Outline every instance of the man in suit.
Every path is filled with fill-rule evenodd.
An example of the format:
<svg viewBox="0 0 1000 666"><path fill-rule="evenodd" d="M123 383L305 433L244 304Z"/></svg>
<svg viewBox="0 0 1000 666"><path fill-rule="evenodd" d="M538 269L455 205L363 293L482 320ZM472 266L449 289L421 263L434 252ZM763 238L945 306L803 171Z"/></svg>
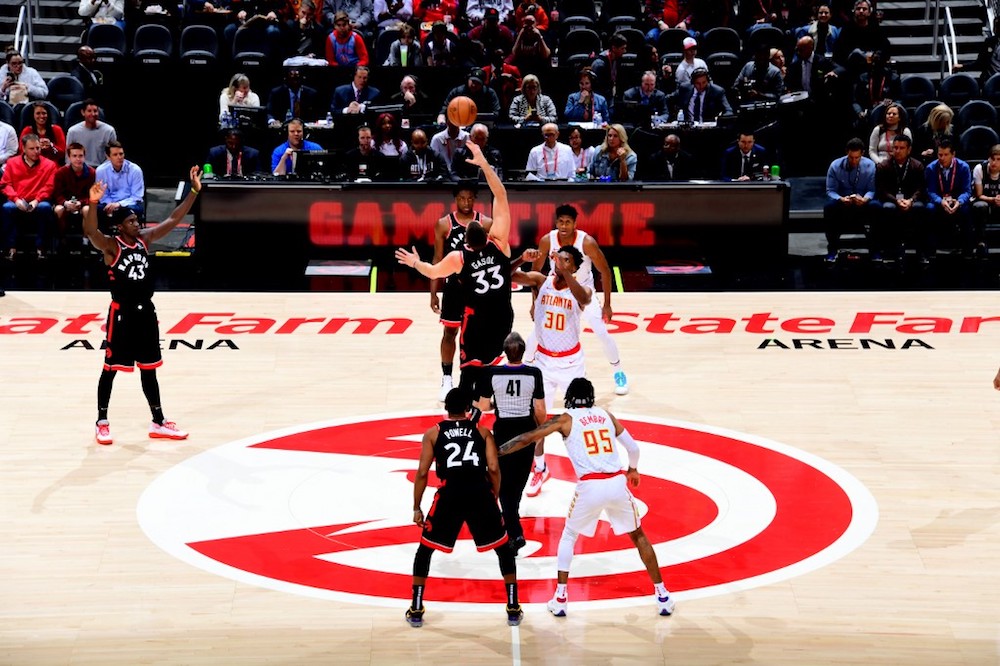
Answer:
<svg viewBox="0 0 1000 666"><path fill-rule="evenodd" d="M798 39L795 48L795 57L787 70L785 81L786 89L790 92L806 91L812 100L827 96L831 92L830 87L831 79L838 77L836 65L830 60L821 55L815 54L815 42L811 36L806 35Z"/></svg>
<svg viewBox="0 0 1000 666"><path fill-rule="evenodd" d="M694 159L691 154L681 149L681 138L675 134L668 134L664 139L662 149L652 154L649 159L642 161L643 165L641 176L642 180L655 182L686 181L695 177L695 170Z"/></svg>
<svg viewBox="0 0 1000 666"><path fill-rule="evenodd" d="M358 65L355 69L352 83L343 85L335 88L329 110L335 115L354 114L364 114L368 104L377 98L380 92L377 88L368 85L369 70L368 66Z"/></svg>
<svg viewBox="0 0 1000 666"><path fill-rule="evenodd" d="M735 82L734 87L740 91L743 101L748 102L775 101L785 92L785 86L780 70L770 62L770 47L764 42L756 48L753 59L744 65Z"/></svg>
<svg viewBox="0 0 1000 666"><path fill-rule="evenodd" d="M656 87L657 82L656 73L652 71L645 71L641 77L640 84L625 91L622 101L638 103L641 108L642 116L647 118L651 115L663 115L667 110L667 95ZM616 123L620 120L616 110L615 117Z"/></svg>
<svg viewBox="0 0 1000 666"><path fill-rule="evenodd" d="M243 145L243 134L238 128L230 128L225 131L224 144L210 148L206 161L212 166L213 172L216 176L245 177L260 171L259 153L256 149Z"/></svg>
<svg viewBox="0 0 1000 666"><path fill-rule="evenodd" d="M84 97L100 101L103 94L103 74L95 67L96 55L92 47L84 45L77 50L77 63L71 72L72 76L80 81L84 88Z"/></svg>
<svg viewBox="0 0 1000 666"><path fill-rule="evenodd" d="M683 118L696 123L701 122L715 122L720 115L732 115L732 110L723 88L711 82L708 71L704 69L697 69L691 73L691 82L679 85L676 91L670 95L668 99L674 118L679 118L679 114L683 111Z"/></svg>
<svg viewBox="0 0 1000 666"><path fill-rule="evenodd" d="M922 162L911 157L911 138L903 134L897 134L892 142L892 155L877 166L875 180L877 203L883 208L880 215L872 219L872 232L874 246L873 261L881 260L881 252L890 251L898 261L903 257L905 236L907 231L915 232L924 225L926 181Z"/></svg>
<svg viewBox="0 0 1000 666"><path fill-rule="evenodd" d="M746 181L756 179L760 179L763 167L766 163L766 150L755 143L753 130L746 129L739 132L736 145L729 148L724 152L721 171L721 179L725 181Z"/></svg>
<svg viewBox="0 0 1000 666"><path fill-rule="evenodd" d="M450 179L457 182L479 179L481 182L485 182L485 177L478 166L466 162L474 156L472 152L466 145L457 149L452 157L450 168ZM489 137L489 129L483 123L476 123L469 129L470 141L480 146L481 151L501 179L503 179L502 156L499 150L488 145Z"/></svg>
<svg viewBox="0 0 1000 666"><path fill-rule="evenodd" d="M289 68L285 73L285 78L283 84L271 90L267 103L268 122L273 127L279 127L284 121L294 117L314 120L319 118L319 108L317 103L318 93L315 89L302 84L302 74L298 68Z"/></svg>

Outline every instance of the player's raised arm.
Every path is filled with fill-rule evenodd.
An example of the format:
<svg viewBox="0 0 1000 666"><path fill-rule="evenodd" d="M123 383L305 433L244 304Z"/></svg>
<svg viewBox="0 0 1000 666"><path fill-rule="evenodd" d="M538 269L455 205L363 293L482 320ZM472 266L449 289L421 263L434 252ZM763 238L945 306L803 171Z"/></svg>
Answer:
<svg viewBox="0 0 1000 666"><path fill-rule="evenodd" d="M462 254L458 251L449 252L440 262L433 264L421 260L414 246L410 250L399 248L394 252L398 263L414 268L423 275L430 278L443 278L461 271L462 265Z"/></svg>
<svg viewBox="0 0 1000 666"><path fill-rule="evenodd" d="M154 227L143 229L140 233L141 238L148 243L165 237L184 217L188 213L201 189L201 183L200 179L201 169L194 165L190 170L190 191L183 201L172 211L168 218Z"/></svg>
<svg viewBox="0 0 1000 666"><path fill-rule="evenodd" d="M501 180L493 168L486 159L480 146L470 140L465 144L473 156L465 161L480 167L484 174L493 196L492 223L489 234L497 243L500 248L506 255L510 257L509 235L511 220L507 192Z"/></svg>
<svg viewBox="0 0 1000 666"><path fill-rule="evenodd" d="M94 247L107 255L113 255L117 250L117 245L114 240L101 232L98 226L97 217L98 203L106 190L106 184L100 181L96 181L91 187L89 193L91 204L85 208L83 219L83 231Z"/></svg>

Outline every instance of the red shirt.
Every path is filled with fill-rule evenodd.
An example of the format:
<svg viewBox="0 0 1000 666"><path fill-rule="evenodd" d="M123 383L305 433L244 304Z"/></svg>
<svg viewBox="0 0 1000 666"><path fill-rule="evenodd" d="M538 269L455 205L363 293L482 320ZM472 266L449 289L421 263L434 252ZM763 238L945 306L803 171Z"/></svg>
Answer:
<svg viewBox="0 0 1000 666"><path fill-rule="evenodd" d="M84 163L82 172L78 174L74 172L71 165L65 165L57 169L54 175L54 183L52 191L53 200L55 204L64 204L66 200L74 196L83 204L89 204L89 191L95 180L95 169Z"/></svg>
<svg viewBox="0 0 1000 666"><path fill-rule="evenodd" d="M58 167L54 162L42 156L33 166L28 166L22 154L8 159L0 184L1 189L11 202L19 199L43 201L47 200L51 194L54 182L54 175Z"/></svg>

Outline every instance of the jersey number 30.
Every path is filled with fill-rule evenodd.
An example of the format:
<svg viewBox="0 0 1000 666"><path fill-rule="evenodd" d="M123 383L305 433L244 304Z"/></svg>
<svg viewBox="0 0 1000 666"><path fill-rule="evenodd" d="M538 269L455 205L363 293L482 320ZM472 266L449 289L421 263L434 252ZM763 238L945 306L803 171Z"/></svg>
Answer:
<svg viewBox="0 0 1000 666"><path fill-rule="evenodd" d="M462 448L460 444L456 442L450 442L444 445L445 450L449 452L446 463L447 468L460 467L467 461L471 462L472 466L479 467L480 463L479 456L474 450L474 440L468 440L466 444L464 454L462 454Z"/></svg>

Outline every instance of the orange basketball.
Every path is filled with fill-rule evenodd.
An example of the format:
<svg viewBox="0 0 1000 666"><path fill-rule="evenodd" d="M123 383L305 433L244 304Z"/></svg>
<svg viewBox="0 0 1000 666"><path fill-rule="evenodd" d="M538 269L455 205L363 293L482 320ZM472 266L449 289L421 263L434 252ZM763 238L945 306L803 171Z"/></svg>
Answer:
<svg viewBox="0 0 1000 666"><path fill-rule="evenodd" d="M454 125L461 127L467 127L474 123L477 117L477 107L474 101L470 98L466 96L459 96L452 99L447 108L447 112L448 120Z"/></svg>

